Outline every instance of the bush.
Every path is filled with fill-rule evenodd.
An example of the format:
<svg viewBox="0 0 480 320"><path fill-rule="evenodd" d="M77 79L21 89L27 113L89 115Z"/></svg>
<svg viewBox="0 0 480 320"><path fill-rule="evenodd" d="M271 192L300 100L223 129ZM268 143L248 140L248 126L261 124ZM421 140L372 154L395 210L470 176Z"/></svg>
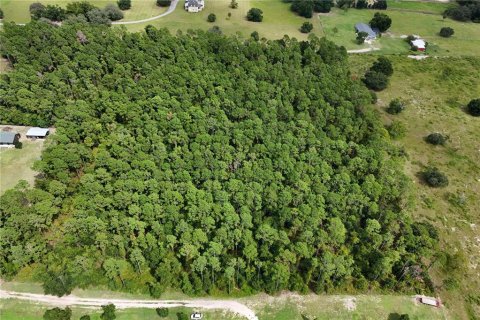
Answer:
<svg viewBox="0 0 480 320"><path fill-rule="evenodd" d="M314 0L313 3L313 11L316 12L323 13L327 13L331 11L331 9L334 5L334 4L333 0Z"/></svg>
<svg viewBox="0 0 480 320"><path fill-rule="evenodd" d="M131 8L131 0L118 0L117 5L118 3L118 7L122 10L127 10Z"/></svg>
<svg viewBox="0 0 480 320"><path fill-rule="evenodd" d="M66 10L67 14L80 15L84 15L88 12L96 8L95 6L90 3L86 1L81 1L83 2L76 2L68 3L66 7Z"/></svg>
<svg viewBox="0 0 480 320"><path fill-rule="evenodd" d="M368 36L368 33L366 32L360 31L362 32L358 32L357 35L356 40L357 44L363 44Z"/></svg>
<svg viewBox="0 0 480 320"><path fill-rule="evenodd" d="M467 106L467 109L468 113L475 117L480 116L480 98L476 99L471 100Z"/></svg>
<svg viewBox="0 0 480 320"><path fill-rule="evenodd" d="M395 99L394 99L390 102L388 107L387 107L386 111L391 114L398 114L404 110L405 108L405 103L401 100L397 98Z"/></svg>
<svg viewBox="0 0 480 320"><path fill-rule="evenodd" d="M67 307L65 310L64 310L57 307L52 309L46 310L43 316L43 320L70 320L71 318L72 313L71 309Z"/></svg>
<svg viewBox="0 0 480 320"><path fill-rule="evenodd" d="M442 27L439 33L439 35L446 38L451 37L454 33L454 29L449 27Z"/></svg>
<svg viewBox="0 0 480 320"><path fill-rule="evenodd" d="M377 61L375 61L370 69L370 70L382 73L389 77L393 74L393 67L391 61L387 58L382 56L377 59Z"/></svg>
<svg viewBox="0 0 480 320"><path fill-rule="evenodd" d="M43 16L43 12L45 11L45 7L42 3L36 2L37 3L32 3L29 7L29 11L33 19L37 20Z"/></svg>
<svg viewBox="0 0 480 320"><path fill-rule="evenodd" d="M109 305L105 305L101 306L103 311L103 312L100 317L103 320L112 320L116 319L116 317L115 312L116 308L114 304L107 304Z"/></svg>
<svg viewBox="0 0 480 320"><path fill-rule="evenodd" d="M433 145L444 145L448 139L448 136L445 136L440 133L430 133L425 139L426 142Z"/></svg>
<svg viewBox="0 0 480 320"><path fill-rule="evenodd" d="M157 0L156 2L157 6L164 7L170 6L171 2L171 0Z"/></svg>
<svg viewBox="0 0 480 320"><path fill-rule="evenodd" d="M169 313L169 312L168 308L156 308L156 311L159 317L165 318L168 317Z"/></svg>
<svg viewBox="0 0 480 320"><path fill-rule="evenodd" d="M383 73L371 70L370 70L368 71L367 71L363 80L363 81L367 87L368 88L372 90L379 91L384 90L388 85L388 77Z"/></svg>
<svg viewBox="0 0 480 320"><path fill-rule="evenodd" d="M308 33L312 31L313 29L313 24L309 22L304 22L301 27L300 30L303 33Z"/></svg>
<svg viewBox="0 0 480 320"><path fill-rule="evenodd" d="M215 22L216 20L216 15L214 13L210 13L207 18L207 21L211 23Z"/></svg>
<svg viewBox="0 0 480 320"><path fill-rule="evenodd" d="M404 124L402 122L398 121L394 121L388 126L387 127L387 131L388 131L391 138L394 139L399 139L405 137L406 133L406 128Z"/></svg>
<svg viewBox="0 0 480 320"><path fill-rule="evenodd" d="M368 92L370 92L371 98L371 102L372 104L376 104L378 100L378 97L375 91L371 90Z"/></svg>
<svg viewBox="0 0 480 320"><path fill-rule="evenodd" d="M235 9L239 8L238 7L238 2L235 0L231 0L230 7L230 8Z"/></svg>
<svg viewBox="0 0 480 320"><path fill-rule="evenodd" d="M373 28L377 28L380 32L384 32L390 28L392 22L391 18L387 15L383 13L375 12L374 16L370 22L370 26Z"/></svg>
<svg viewBox="0 0 480 320"><path fill-rule="evenodd" d="M4 17L4 13L2 9L0 7L0 19L3 19Z"/></svg>
<svg viewBox="0 0 480 320"><path fill-rule="evenodd" d="M189 318L187 314L183 312L179 312L175 315L177 315L177 319L180 320L188 320Z"/></svg>
<svg viewBox="0 0 480 320"><path fill-rule="evenodd" d="M91 319L90 315L85 315L81 316L79 320L91 320Z"/></svg>
<svg viewBox="0 0 480 320"><path fill-rule="evenodd" d="M99 24L110 25L111 21L104 10L101 10L97 8L87 12L86 17L89 22L93 24Z"/></svg>
<svg viewBox="0 0 480 320"><path fill-rule="evenodd" d="M123 19L124 15L122 11L114 4L109 4L105 7L104 12L109 19L113 21L115 21Z"/></svg>
<svg viewBox="0 0 480 320"><path fill-rule="evenodd" d="M257 22L262 22L263 20L263 11L260 9L256 8L252 8L248 11L247 15L247 19L248 21Z"/></svg>
<svg viewBox="0 0 480 320"><path fill-rule="evenodd" d="M214 25L216 26L214 26L207 31L211 33L220 34L218 35L222 34L222 32L220 28L221 27Z"/></svg>
<svg viewBox="0 0 480 320"><path fill-rule="evenodd" d="M252 32L250 36L253 40L258 41L259 41L260 37L259 38L259 33L257 31L253 31L255 32Z"/></svg>
<svg viewBox="0 0 480 320"><path fill-rule="evenodd" d="M449 183L448 178L435 167L429 167L424 171L422 173L422 177L424 180L429 186L437 188L438 187L444 187L448 186Z"/></svg>

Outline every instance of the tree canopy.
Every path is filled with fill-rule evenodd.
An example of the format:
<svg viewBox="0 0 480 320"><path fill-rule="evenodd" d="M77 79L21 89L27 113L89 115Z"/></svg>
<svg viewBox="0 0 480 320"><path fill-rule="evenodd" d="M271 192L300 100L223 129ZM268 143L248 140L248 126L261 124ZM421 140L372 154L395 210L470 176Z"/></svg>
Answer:
<svg viewBox="0 0 480 320"><path fill-rule="evenodd" d="M76 287L102 284L129 291L149 289L157 297L165 288L177 288L189 294L232 290L273 292L285 289L322 292L338 288L380 287L395 290L425 287L422 257L428 256L438 241L429 224L414 223L404 209L408 180L401 172L400 161L388 153L386 134L375 112L369 106L372 97L360 80L351 79L346 50L324 39L312 37L310 41L288 39L258 41L196 30L174 36L148 25L144 33L129 33L124 29L112 29L102 25L72 23L57 27L38 20L23 26L6 23L1 33L2 53L15 68L0 79L0 113L6 123L45 126L54 124L57 130L34 168L42 173L32 189L23 183L0 197L0 273L8 278L29 264L39 270L46 289L60 295Z"/></svg>

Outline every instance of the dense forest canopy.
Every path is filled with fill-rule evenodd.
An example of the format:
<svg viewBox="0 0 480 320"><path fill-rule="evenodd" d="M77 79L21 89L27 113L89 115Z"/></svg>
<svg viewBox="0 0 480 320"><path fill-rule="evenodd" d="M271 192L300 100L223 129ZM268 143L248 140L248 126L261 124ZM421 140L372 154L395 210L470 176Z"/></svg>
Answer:
<svg viewBox="0 0 480 320"><path fill-rule="evenodd" d="M350 78L345 50L324 39L313 38L307 43L286 37L277 41L254 41L199 31L171 36L168 31L147 27L145 33L129 33L121 29L75 23L58 27L40 21L21 26L6 24L1 36L3 54L15 68L0 80L1 123L47 126L55 124L57 131L35 167L42 173L32 190L23 183L0 198L0 273L6 278L31 265L43 282L46 292L62 295L76 286L103 284L130 291L147 288L155 296L167 288L178 288L189 294L220 291L316 290L381 288L396 290L424 287L427 279L421 257L427 257L436 242L436 232L426 223L413 223L404 210L407 181L389 147L386 133L369 107L371 96L359 80Z"/></svg>

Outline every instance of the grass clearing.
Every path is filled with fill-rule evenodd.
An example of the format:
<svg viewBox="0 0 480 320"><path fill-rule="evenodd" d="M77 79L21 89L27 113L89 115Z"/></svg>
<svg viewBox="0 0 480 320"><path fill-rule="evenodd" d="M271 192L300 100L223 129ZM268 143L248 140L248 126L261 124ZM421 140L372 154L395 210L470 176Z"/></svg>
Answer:
<svg viewBox="0 0 480 320"><path fill-rule="evenodd" d="M414 195L416 204L412 211L413 216L418 220L428 220L438 228L442 249L451 252L463 252L467 260L467 269L458 288L440 289L441 298L457 318L466 318L464 299L468 293L480 293L480 162L480 119L470 116L464 111L464 107L471 99L480 97L480 58L469 57L461 58L430 58L419 61L402 57L391 56L395 71L388 88L378 94L379 100L376 106L386 124L395 119L402 121L407 127L407 136L397 142L407 151L408 159L405 168L406 172L415 183ZM449 178L449 185L444 188L431 188L422 183L417 174L427 165L435 165ZM353 76L361 77L376 57L372 55L354 55L349 58ZM390 115L385 112L385 108L392 99L397 97L407 99L407 109L398 115ZM432 146L423 141L424 137L433 132L440 132L449 136L446 146ZM436 286L443 287L438 275L438 271L434 266L431 273Z"/></svg>
<svg viewBox="0 0 480 320"><path fill-rule="evenodd" d="M21 149L11 148L0 148L0 195L4 193L7 190L14 187L20 180L26 180L29 184L33 186L36 172L31 168L35 160L39 159L44 144L44 140L37 140L33 141L25 138L25 134L28 128L19 126L11 126L1 125L0 130L5 127L11 127L13 131L21 133L21 141L23 145Z"/></svg>

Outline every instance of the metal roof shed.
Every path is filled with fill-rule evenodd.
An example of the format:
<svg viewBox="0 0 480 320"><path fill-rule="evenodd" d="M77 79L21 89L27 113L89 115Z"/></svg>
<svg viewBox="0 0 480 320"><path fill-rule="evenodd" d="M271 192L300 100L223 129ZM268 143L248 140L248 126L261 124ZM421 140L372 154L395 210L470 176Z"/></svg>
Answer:
<svg viewBox="0 0 480 320"><path fill-rule="evenodd" d="M365 32L368 34L367 39L375 39L377 35L375 31L368 25L364 23L358 23L356 24L355 25L355 29L357 33L360 32Z"/></svg>
<svg viewBox="0 0 480 320"><path fill-rule="evenodd" d="M32 127L27 131L26 136L32 138L43 138L47 136L49 132L49 129L47 128Z"/></svg>

